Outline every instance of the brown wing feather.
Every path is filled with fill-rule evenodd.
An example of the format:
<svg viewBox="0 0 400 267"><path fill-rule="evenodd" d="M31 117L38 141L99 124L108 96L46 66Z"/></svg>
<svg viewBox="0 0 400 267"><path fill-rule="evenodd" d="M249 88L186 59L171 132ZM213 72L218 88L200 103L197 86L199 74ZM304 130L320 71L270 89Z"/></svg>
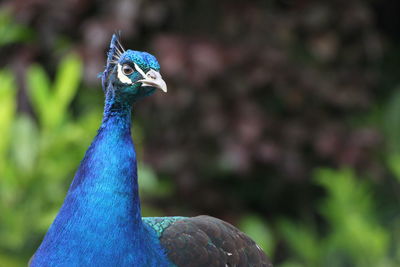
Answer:
<svg viewBox="0 0 400 267"><path fill-rule="evenodd" d="M191 218L186 218L175 222L165 229L160 238L161 244L166 250L168 256L173 263L180 267L215 267L219 266L224 267L247 267L251 266L256 267L260 266L265 267L272 267L272 264L265 254L253 240L230 224L219 219L208 216L198 216Z"/></svg>

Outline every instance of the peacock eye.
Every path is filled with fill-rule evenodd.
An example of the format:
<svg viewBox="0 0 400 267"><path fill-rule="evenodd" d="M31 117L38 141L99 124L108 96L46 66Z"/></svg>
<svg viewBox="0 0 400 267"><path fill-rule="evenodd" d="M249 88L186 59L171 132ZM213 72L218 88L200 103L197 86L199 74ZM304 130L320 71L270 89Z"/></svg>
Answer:
<svg viewBox="0 0 400 267"><path fill-rule="evenodd" d="M125 75L129 75L133 73L134 71L134 69L130 66L126 64L125 63L122 67L122 70Z"/></svg>

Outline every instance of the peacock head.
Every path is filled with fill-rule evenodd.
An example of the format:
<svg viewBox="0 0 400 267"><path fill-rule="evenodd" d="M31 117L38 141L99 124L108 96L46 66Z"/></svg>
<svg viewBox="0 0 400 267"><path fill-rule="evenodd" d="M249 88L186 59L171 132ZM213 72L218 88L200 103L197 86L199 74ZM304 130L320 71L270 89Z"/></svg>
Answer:
<svg viewBox="0 0 400 267"><path fill-rule="evenodd" d="M161 89L163 92L167 92L167 87L159 72L160 66L156 58L152 55L146 52L130 50L125 51L120 43L118 36L114 34L111 40L110 47L107 58L107 64L105 69L101 76L103 89L106 93L111 89L113 94L133 102L139 99L153 94L157 89Z"/></svg>

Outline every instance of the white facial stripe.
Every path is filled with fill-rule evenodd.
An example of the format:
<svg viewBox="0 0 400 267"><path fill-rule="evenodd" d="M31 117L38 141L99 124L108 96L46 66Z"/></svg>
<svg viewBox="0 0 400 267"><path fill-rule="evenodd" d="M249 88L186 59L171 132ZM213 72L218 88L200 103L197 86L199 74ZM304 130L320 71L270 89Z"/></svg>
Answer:
<svg viewBox="0 0 400 267"><path fill-rule="evenodd" d="M134 62L134 66L137 71L141 74L143 78L146 78L146 75L142 69L135 63Z"/></svg>
<svg viewBox="0 0 400 267"><path fill-rule="evenodd" d="M123 83L128 84L132 84L132 82L124 73L123 75L122 68L122 67L119 63L117 66L117 78Z"/></svg>

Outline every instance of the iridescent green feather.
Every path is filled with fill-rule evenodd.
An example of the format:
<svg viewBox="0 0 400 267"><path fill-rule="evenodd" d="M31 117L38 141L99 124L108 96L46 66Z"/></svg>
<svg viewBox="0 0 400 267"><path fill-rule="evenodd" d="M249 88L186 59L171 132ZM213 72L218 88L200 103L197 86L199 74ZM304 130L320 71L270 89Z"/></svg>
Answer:
<svg viewBox="0 0 400 267"><path fill-rule="evenodd" d="M188 217L177 216L173 216L175 217L145 217L142 219L144 223L145 223L155 230L157 234L158 237L160 238L164 230L170 226L173 223L179 220L181 220L186 218Z"/></svg>

